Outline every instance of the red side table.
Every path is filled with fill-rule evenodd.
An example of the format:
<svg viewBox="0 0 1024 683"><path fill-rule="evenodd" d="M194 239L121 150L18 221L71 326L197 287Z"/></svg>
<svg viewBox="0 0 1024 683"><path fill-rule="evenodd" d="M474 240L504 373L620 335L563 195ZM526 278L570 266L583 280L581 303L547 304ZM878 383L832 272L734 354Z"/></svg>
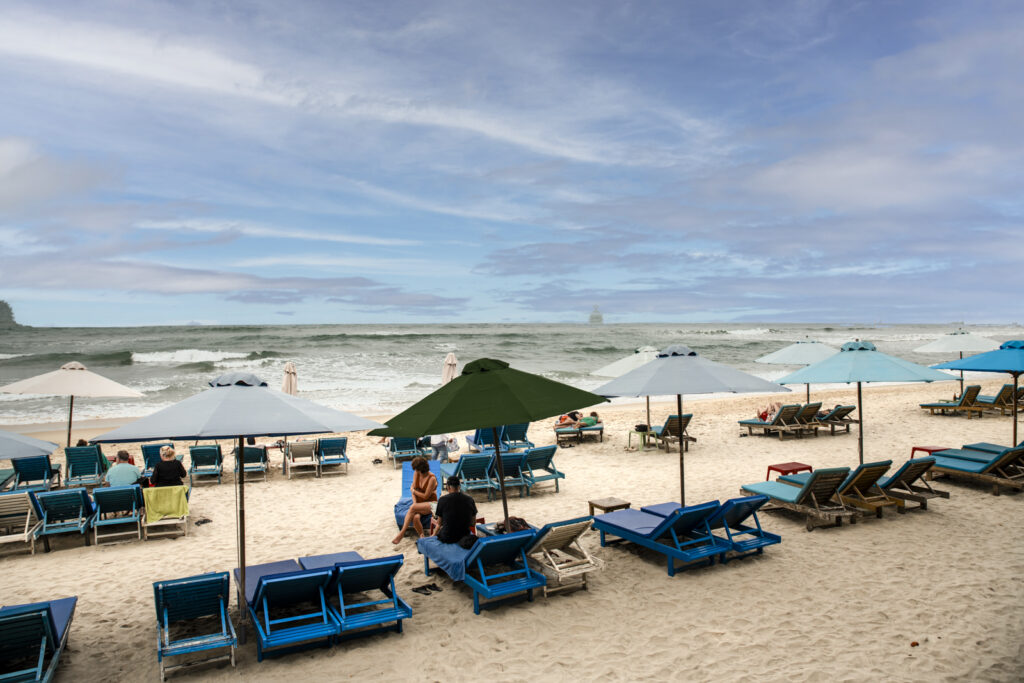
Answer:
<svg viewBox="0 0 1024 683"><path fill-rule="evenodd" d="M911 458L913 459L916 452L920 451L925 453L930 456L931 455L938 451L947 450L951 447L945 446L940 447L938 446L913 446L911 452Z"/></svg>
<svg viewBox="0 0 1024 683"><path fill-rule="evenodd" d="M772 471L776 471L781 475L787 475L802 472L813 472L813 466L798 462L787 462L784 463L769 465L767 469L766 480L770 480L770 475Z"/></svg>

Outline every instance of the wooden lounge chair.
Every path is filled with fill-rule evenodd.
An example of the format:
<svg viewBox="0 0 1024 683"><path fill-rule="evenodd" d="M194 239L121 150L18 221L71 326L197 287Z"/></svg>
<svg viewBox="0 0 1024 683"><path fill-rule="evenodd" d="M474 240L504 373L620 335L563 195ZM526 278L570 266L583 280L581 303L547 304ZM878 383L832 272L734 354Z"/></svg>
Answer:
<svg viewBox="0 0 1024 683"><path fill-rule="evenodd" d="M28 544L33 555L35 552L35 534L42 524L40 511L33 495L28 491L9 491L0 495L0 544L5 543L20 542Z"/></svg>
<svg viewBox="0 0 1024 683"><path fill-rule="evenodd" d="M849 507L841 500L833 500L834 495L850 473L849 467L819 469L813 472L801 487L779 482L758 482L742 486L740 491L742 495L766 495L771 499L770 503L771 507L765 506L765 510L781 508L789 510L805 515L807 531L811 531L817 526L828 524L841 526L844 519L854 524L861 513Z"/></svg>
<svg viewBox="0 0 1024 683"><path fill-rule="evenodd" d="M552 593L579 588L588 589L587 574L602 567L603 562L591 556L578 541L591 528L592 517L587 516L548 524L538 530L532 543L525 551L531 566L546 576L547 582L543 589L545 597Z"/></svg>
<svg viewBox="0 0 1024 683"><path fill-rule="evenodd" d="M309 468L314 477L319 477L319 465L316 455L316 443L313 441L300 441L287 444L285 448L284 461L287 472L287 477L290 481L297 468Z"/></svg>
<svg viewBox="0 0 1024 683"><path fill-rule="evenodd" d="M172 670L227 659L235 666L235 650L237 646L237 637L228 612L230 581L228 572L218 572L165 581L158 581L153 584L157 621L158 641L157 654L161 680L166 680L166 673ZM192 659L181 664L170 666L165 664L164 658L224 648L228 648L229 652L205 659ZM178 637L172 638L171 626L178 627L188 625Z"/></svg>
<svg viewBox="0 0 1024 683"><path fill-rule="evenodd" d="M99 546L100 540L118 539L118 542L125 540L143 540L142 521L144 502L141 486L137 484L129 486L103 487L97 488L93 492L96 513L93 523L94 542Z"/></svg>
<svg viewBox="0 0 1024 683"><path fill-rule="evenodd" d="M221 448L219 444L215 445L190 446L190 455L191 461L189 470L190 486L194 485L195 478L205 476L217 478L217 484L221 483L223 468L223 458Z"/></svg>
<svg viewBox="0 0 1024 683"><path fill-rule="evenodd" d="M802 406L798 404L782 405L771 422L758 419L739 420L739 424L748 428L748 435L753 435L755 429L763 429L763 435L768 435L776 432L782 441L787 434L801 436L801 427L796 421L796 417Z"/></svg>
<svg viewBox="0 0 1024 683"><path fill-rule="evenodd" d="M79 533L84 537L85 545L90 545L89 533L94 517L93 503L85 488L83 487L58 491L47 491L36 493L35 497L40 509L42 524L37 530L35 536L43 538L45 550L49 552L49 536L73 533Z"/></svg>
<svg viewBox="0 0 1024 683"><path fill-rule="evenodd" d="M962 449L971 450L982 451L993 454L1001 454L1006 451L1014 448L1014 446L1005 446L988 442L980 442L976 443L963 445ZM1024 439L1015 447L1024 447Z"/></svg>
<svg viewBox="0 0 1024 683"><path fill-rule="evenodd" d="M887 478L880 479L877 486L888 495L901 501L918 503L920 509L927 509L928 500L939 497L949 499L949 492L933 489L926 480L925 476L935 464L935 459L931 457L909 459L892 475Z"/></svg>
<svg viewBox="0 0 1024 683"><path fill-rule="evenodd" d="M59 464L53 466L48 455L38 455L10 459L15 475L12 490L41 491L47 491L54 487L59 487L61 482L61 468Z"/></svg>
<svg viewBox="0 0 1024 683"><path fill-rule="evenodd" d="M839 487L835 495L842 503L870 512L881 518L885 507L895 507L899 513L905 512L904 507L895 499L876 487L877 482L888 470L892 463L891 459L869 463L863 463L850 473ZM777 481L801 487L812 477L814 473L799 473L780 476Z"/></svg>
<svg viewBox="0 0 1024 683"><path fill-rule="evenodd" d="M19 605L10 605L0 608L0 681L51 681L58 667L60 658L67 643L71 623L77 603L77 596L43 602Z"/></svg>
<svg viewBox="0 0 1024 683"><path fill-rule="evenodd" d="M930 479L939 474L949 478L969 480L991 485L993 495L999 495L1002 488L1011 488L1017 490L1024 490L1024 447L1019 446L997 454L970 449L950 449L933 453L935 464L928 473Z"/></svg>
<svg viewBox="0 0 1024 683"><path fill-rule="evenodd" d="M534 443L527 438L527 434L529 423L520 423L507 425L502 428L500 438L503 450L514 450L529 449L534 447Z"/></svg>
<svg viewBox="0 0 1024 683"><path fill-rule="evenodd" d="M984 410L991 411L999 410L1002 415L1008 415L1012 412L1013 406L1013 398L1014 388L1012 384L1004 384L996 395L992 396L984 395L978 395L976 399L977 404L983 407Z"/></svg>
<svg viewBox="0 0 1024 683"><path fill-rule="evenodd" d="M329 472L348 473L349 458L347 456L347 437L320 438L317 442L316 456L319 464L319 476Z"/></svg>
<svg viewBox="0 0 1024 683"><path fill-rule="evenodd" d="M552 462L558 446L546 446L544 447L532 448L526 451L523 466L523 472L527 485L527 495L531 494L534 486L545 481L553 481L557 493L559 489L559 479L565 478L565 474L558 470Z"/></svg>
<svg viewBox="0 0 1024 683"><path fill-rule="evenodd" d="M649 433L649 437L653 437L656 445L663 447L667 453L672 443L678 443L681 437L683 441L683 451L687 451L690 443L696 443L697 439L686 432L693 414L684 414L682 415L670 415L662 426L652 426Z"/></svg>
<svg viewBox="0 0 1024 683"><path fill-rule="evenodd" d="M808 434L812 433L816 438L818 435L818 430L823 425L817 420L817 415L821 408L821 402L816 402L803 405L795 417L795 422L800 428L801 434Z"/></svg>
<svg viewBox="0 0 1024 683"><path fill-rule="evenodd" d="M942 416L948 413L954 415L961 412L966 413L969 420L975 414L982 418L986 406L977 404L977 398L981 389L980 385L971 385L966 387L958 400L954 401L940 401L932 403L919 404L922 409L927 409L931 415L935 415L937 410Z"/></svg>
<svg viewBox="0 0 1024 683"><path fill-rule="evenodd" d="M102 477L110 465L108 460L102 453L98 445L78 447L69 447L65 449L66 471L64 485L69 487L76 486L99 486L102 482Z"/></svg>
<svg viewBox="0 0 1024 683"><path fill-rule="evenodd" d="M828 426L830 429L830 435L835 435L837 429L843 428L845 433L849 433L851 425L859 423L860 421L849 416L857 409L855 405L841 405L835 407L825 415L817 419L821 426Z"/></svg>

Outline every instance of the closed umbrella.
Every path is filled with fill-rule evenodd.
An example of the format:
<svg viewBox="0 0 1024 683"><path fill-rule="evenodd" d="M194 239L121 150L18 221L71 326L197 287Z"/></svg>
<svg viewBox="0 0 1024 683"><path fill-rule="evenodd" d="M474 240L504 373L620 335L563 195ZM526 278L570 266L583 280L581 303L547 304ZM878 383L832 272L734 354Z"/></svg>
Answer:
<svg viewBox="0 0 1024 683"><path fill-rule="evenodd" d="M57 444L12 432L0 430L0 459L12 459L42 455L48 455L58 448Z"/></svg>
<svg viewBox="0 0 1024 683"><path fill-rule="evenodd" d="M777 392L790 391L779 385L702 357L688 347L681 345L673 345L662 350L655 359L598 388L593 392L605 396L643 396L676 394L677 400L677 412L682 415L682 394ZM685 506L684 443L681 437L679 449L681 504Z"/></svg>
<svg viewBox="0 0 1024 683"><path fill-rule="evenodd" d="M508 530L508 509L497 429L506 424L527 423L606 401L603 397L533 374L513 369L505 361L483 358L467 364L459 376L386 422L386 427L371 431L370 435L381 436L414 437L474 429L491 428L495 446L505 526Z"/></svg>
<svg viewBox="0 0 1024 683"><path fill-rule="evenodd" d="M965 358L932 366L939 369L952 369L985 372L1000 372L1012 375L1014 385L1012 423L1012 444L1017 444L1018 387L1020 375L1024 372L1024 340L1006 341L997 349Z"/></svg>
<svg viewBox="0 0 1024 683"><path fill-rule="evenodd" d="M862 408L862 383L873 382L926 382L952 380L949 375L879 352L873 343L864 341L855 341L844 344L839 353L788 375L778 380L779 384L844 383L857 382L857 409L859 414L858 429L858 448L859 462L863 464L863 434L864 414Z"/></svg>
<svg viewBox="0 0 1024 683"><path fill-rule="evenodd" d="M799 365L806 366L820 361L839 353L839 350L816 341L807 340L797 342L771 353L756 359L755 362L770 364L791 365ZM810 403L809 383L806 387L806 401Z"/></svg>
<svg viewBox="0 0 1024 683"><path fill-rule="evenodd" d="M0 387L0 392L7 393L70 396L67 436L67 446L70 446L74 403L75 396L83 397L127 397L138 398L143 397L142 393L87 370L81 363L74 361L63 365L60 369Z"/></svg>
<svg viewBox="0 0 1024 683"><path fill-rule="evenodd" d="M999 344L991 339L960 330L944 335L929 343L914 349L915 352L924 353L958 353L961 360L965 352L971 354L994 350L999 348ZM960 370L960 393L963 394L964 386L963 370Z"/></svg>
<svg viewBox="0 0 1024 683"><path fill-rule="evenodd" d="M634 353L611 363L597 370L591 372L592 375L615 378L639 367L654 359L659 352L655 347L647 346L637 347ZM650 425L650 397L646 396L646 404L647 424Z"/></svg>
<svg viewBox="0 0 1024 683"><path fill-rule="evenodd" d="M443 362L442 373L442 386L453 380L457 375L457 359L454 353L449 352L446 356Z"/></svg>
<svg viewBox="0 0 1024 683"><path fill-rule="evenodd" d="M293 396L297 396L298 391L297 386L297 370L293 362L287 362L284 367L284 374L282 388L283 393Z"/></svg>

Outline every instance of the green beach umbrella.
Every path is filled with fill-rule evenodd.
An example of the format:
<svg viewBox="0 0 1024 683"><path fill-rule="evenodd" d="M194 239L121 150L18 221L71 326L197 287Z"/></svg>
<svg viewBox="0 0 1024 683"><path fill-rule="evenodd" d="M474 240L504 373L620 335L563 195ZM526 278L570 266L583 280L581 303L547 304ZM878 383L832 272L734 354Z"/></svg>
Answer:
<svg viewBox="0 0 1024 683"><path fill-rule="evenodd" d="M498 433L498 429L506 424L527 423L608 401L602 397L544 377L511 368L508 363L499 360L483 358L467 364L460 375L385 423L386 427L373 430L369 434L378 436L414 437L475 429L491 428L493 432L505 523L508 529L508 511Z"/></svg>

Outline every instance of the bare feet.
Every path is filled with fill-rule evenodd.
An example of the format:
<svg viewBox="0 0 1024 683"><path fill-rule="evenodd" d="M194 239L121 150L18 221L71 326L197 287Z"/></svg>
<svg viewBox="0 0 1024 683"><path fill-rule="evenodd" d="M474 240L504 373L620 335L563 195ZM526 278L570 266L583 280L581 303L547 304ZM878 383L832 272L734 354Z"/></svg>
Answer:
<svg viewBox="0 0 1024 683"><path fill-rule="evenodd" d="M404 537L404 534L399 534L399 535L395 537L391 542L395 545L399 544Z"/></svg>

